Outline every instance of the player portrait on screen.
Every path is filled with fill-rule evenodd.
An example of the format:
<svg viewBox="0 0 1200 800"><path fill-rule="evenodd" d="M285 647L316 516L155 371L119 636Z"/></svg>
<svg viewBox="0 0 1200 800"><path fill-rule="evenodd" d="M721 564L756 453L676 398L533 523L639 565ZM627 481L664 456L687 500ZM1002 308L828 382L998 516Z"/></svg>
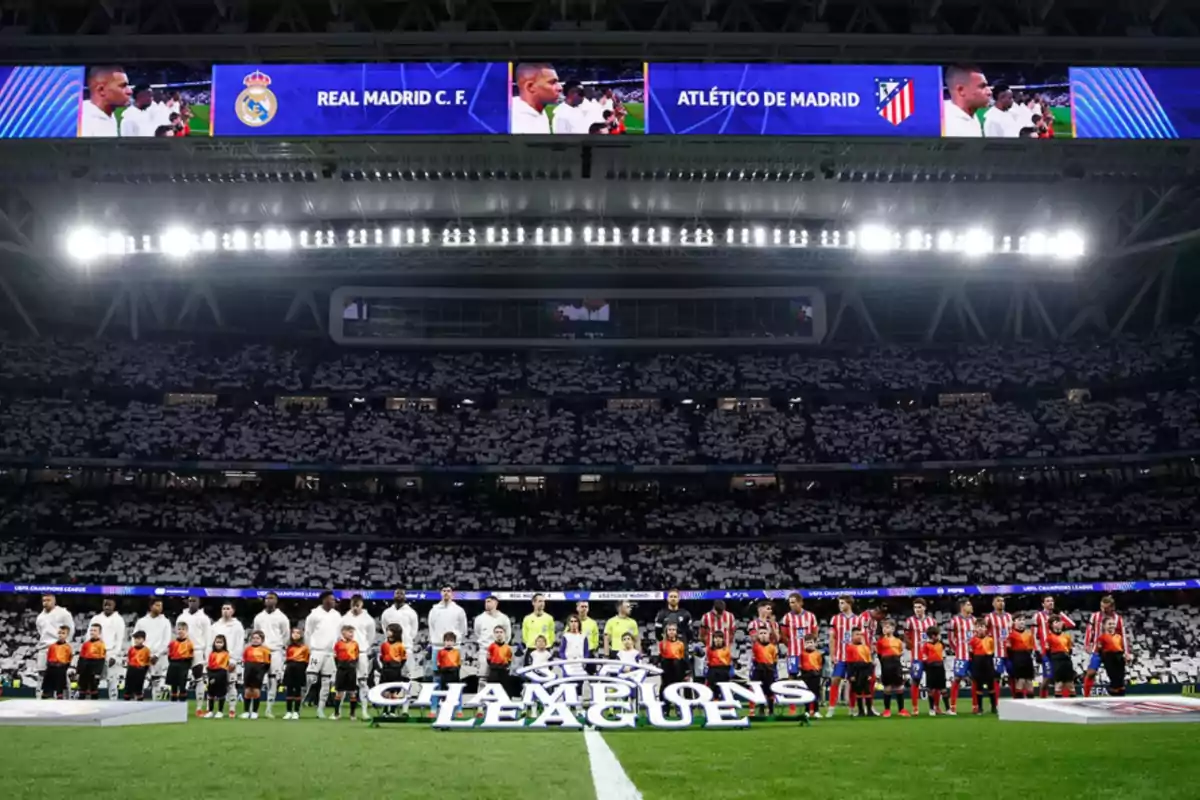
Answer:
<svg viewBox="0 0 1200 800"><path fill-rule="evenodd" d="M513 82L510 113L510 129L512 134L569 135L618 135L643 132L645 95L643 65L632 63L598 64L567 62L521 62L513 65Z"/></svg>
<svg viewBox="0 0 1200 800"><path fill-rule="evenodd" d="M83 138L169 138L208 134L209 105L211 94L211 75L209 69L193 69L177 64L122 65L105 64L88 67L85 71L84 91L79 119L78 137Z"/></svg>

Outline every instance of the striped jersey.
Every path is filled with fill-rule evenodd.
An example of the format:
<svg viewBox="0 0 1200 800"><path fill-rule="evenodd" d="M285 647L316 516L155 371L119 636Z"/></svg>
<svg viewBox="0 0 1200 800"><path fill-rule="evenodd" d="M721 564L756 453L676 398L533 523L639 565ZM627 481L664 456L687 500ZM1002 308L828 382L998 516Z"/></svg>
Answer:
<svg viewBox="0 0 1200 800"><path fill-rule="evenodd" d="M779 624L773 620L756 617L749 624L747 629L752 641L757 641L757 632L765 627L769 632L773 642L778 642L779 638Z"/></svg>
<svg viewBox="0 0 1200 800"><path fill-rule="evenodd" d="M731 645L736 624L733 614L727 610L719 615L710 610L701 616L701 626L706 648L712 648L712 634L716 632L723 632L727 648Z"/></svg>
<svg viewBox="0 0 1200 800"><path fill-rule="evenodd" d="M956 614L950 619L948 640L956 660L969 660L971 655L970 646L970 641L974 634L975 620L974 615L968 615Z"/></svg>
<svg viewBox="0 0 1200 800"><path fill-rule="evenodd" d="M1091 615L1085 633L1085 650L1089 653L1097 652L1098 639L1103 632L1105 621L1114 620L1116 624L1116 634L1121 636L1125 654L1130 653L1129 640L1122 615L1116 613L1106 616L1100 610Z"/></svg>
<svg viewBox="0 0 1200 800"><path fill-rule="evenodd" d="M993 638L997 657L1002 658L1007 658L1007 643L1008 635L1013 627L1013 616L1007 612L999 613L994 611L987 614L984 619L989 635Z"/></svg>
<svg viewBox="0 0 1200 800"><path fill-rule="evenodd" d="M925 640L925 635L928 630L936 625L936 620L930 615L926 614L924 617L910 616L905 623L905 637L907 648L915 660Z"/></svg>
<svg viewBox="0 0 1200 800"><path fill-rule="evenodd" d="M804 610L798 613L789 611L783 618L782 627L785 634L785 643L788 655L792 657L798 657L804 650L806 639L816 637L818 628L817 619L812 612Z"/></svg>
<svg viewBox="0 0 1200 800"><path fill-rule="evenodd" d="M851 614L838 613L830 621L830 648L831 660L837 663L844 662L846 658L846 647L851 641L853 632L858 629L867 633L867 641L870 642L871 638L870 634L871 620L869 612L864 612L860 614L849 613Z"/></svg>
<svg viewBox="0 0 1200 800"><path fill-rule="evenodd" d="M1047 640L1050 630L1050 621L1056 616L1062 620L1064 629L1074 629L1076 626L1069 616L1061 612L1055 612L1048 614L1042 609L1034 614L1034 625L1035 643L1039 652L1045 655L1047 651Z"/></svg>

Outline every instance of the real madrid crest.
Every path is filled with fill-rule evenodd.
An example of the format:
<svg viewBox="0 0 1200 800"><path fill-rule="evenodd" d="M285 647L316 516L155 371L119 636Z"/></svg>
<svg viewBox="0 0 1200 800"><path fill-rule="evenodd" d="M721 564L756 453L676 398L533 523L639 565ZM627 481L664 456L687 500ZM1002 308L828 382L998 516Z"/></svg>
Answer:
<svg viewBox="0 0 1200 800"><path fill-rule="evenodd" d="M243 124L252 127L262 127L273 119L277 111L277 98L269 87L272 80L266 74L256 70L242 80L246 88L237 96L235 111L238 118Z"/></svg>

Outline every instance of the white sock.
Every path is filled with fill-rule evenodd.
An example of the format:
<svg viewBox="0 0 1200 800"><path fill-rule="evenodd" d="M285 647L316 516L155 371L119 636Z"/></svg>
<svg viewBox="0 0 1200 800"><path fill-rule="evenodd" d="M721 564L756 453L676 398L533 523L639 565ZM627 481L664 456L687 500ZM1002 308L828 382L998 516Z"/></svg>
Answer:
<svg viewBox="0 0 1200 800"><path fill-rule="evenodd" d="M198 707L202 706L205 702L206 698L206 685L204 676L202 674L202 677L194 682L194 690L196 702Z"/></svg>
<svg viewBox="0 0 1200 800"><path fill-rule="evenodd" d="M320 676L320 686L318 698L318 713L322 713L326 707L331 680L331 676Z"/></svg>
<svg viewBox="0 0 1200 800"><path fill-rule="evenodd" d="M266 712L269 716L272 712L274 699L277 693L279 679L273 675L268 675L266 683L266 695L265 700Z"/></svg>

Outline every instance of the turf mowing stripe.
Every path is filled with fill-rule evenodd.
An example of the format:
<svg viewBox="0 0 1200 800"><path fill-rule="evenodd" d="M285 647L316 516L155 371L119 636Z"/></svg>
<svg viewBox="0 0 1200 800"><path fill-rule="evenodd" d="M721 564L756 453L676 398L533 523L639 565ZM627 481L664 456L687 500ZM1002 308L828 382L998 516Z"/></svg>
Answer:
<svg viewBox="0 0 1200 800"><path fill-rule="evenodd" d="M642 800L642 795L625 772L616 756L598 731L589 728L583 732L588 753L593 784L597 800Z"/></svg>

